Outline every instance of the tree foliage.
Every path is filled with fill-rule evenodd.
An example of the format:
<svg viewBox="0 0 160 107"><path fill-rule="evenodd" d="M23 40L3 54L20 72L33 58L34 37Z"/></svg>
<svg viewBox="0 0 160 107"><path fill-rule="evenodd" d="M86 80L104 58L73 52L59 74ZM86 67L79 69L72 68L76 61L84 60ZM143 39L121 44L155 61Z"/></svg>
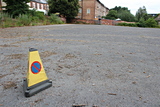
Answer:
<svg viewBox="0 0 160 107"><path fill-rule="evenodd" d="M146 27L146 23L144 19L145 18L140 18L139 22L137 24L138 27Z"/></svg>
<svg viewBox="0 0 160 107"><path fill-rule="evenodd" d="M137 21L140 21L141 17L142 18L146 21L149 17L147 13L147 11L145 7L145 6L141 7L140 7L136 13L136 17Z"/></svg>
<svg viewBox="0 0 160 107"><path fill-rule="evenodd" d="M26 4L31 0L3 0L6 4L5 8L6 8L5 12L6 12L13 16L14 17L21 15L19 14L24 14L28 12L29 8L30 7Z"/></svg>
<svg viewBox="0 0 160 107"><path fill-rule="evenodd" d="M119 18L124 21L133 22L135 21L135 16L134 15L129 12L131 11L126 10L122 10L118 12L118 18Z"/></svg>
<svg viewBox="0 0 160 107"><path fill-rule="evenodd" d="M136 13L136 19L138 23L137 22L138 27L157 27L158 25L158 24L155 20L154 18L156 18L147 14L147 10L144 5L143 7L142 7L140 7Z"/></svg>
<svg viewBox="0 0 160 107"><path fill-rule="evenodd" d="M157 23L154 18L148 18L150 19L146 20L146 26L149 27L157 27Z"/></svg>
<svg viewBox="0 0 160 107"><path fill-rule="evenodd" d="M118 15L116 10L110 10L108 14L105 18L108 19L112 19L113 20L117 18L117 14Z"/></svg>
<svg viewBox="0 0 160 107"><path fill-rule="evenodd" d="M109 10L116 10L117 12L126 11L130 12L130 9L129 11L127 7L116 6L113 8Z"/></svg>
<svg viewBox="0 0 160 107"><path fill-rule="evenodd" d="M119 18L124 21L131 21L129 22L135 21L135 19L134 15L130 13L130 9L129 11L127 7L115 6L115 8L110 9L109 14L104 18L109 19L115 19Z"/></svg>
<svg viewBox="0 0 160 107"><path fill-rule="evenodd" d="M77 16L79 8L80 7L79 4L78 0L50 0L48 1L49 5L49 9L50 7L49 13L58 13L56 12L61 13L59 14L63 16L66 17L67 20L74 18L76 17L74 16Z"/></svg>

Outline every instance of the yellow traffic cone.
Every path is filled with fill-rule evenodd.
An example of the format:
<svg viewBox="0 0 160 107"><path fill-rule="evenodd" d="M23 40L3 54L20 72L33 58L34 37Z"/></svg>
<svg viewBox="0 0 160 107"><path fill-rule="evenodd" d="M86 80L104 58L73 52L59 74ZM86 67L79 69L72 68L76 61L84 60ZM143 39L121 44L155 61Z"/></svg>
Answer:
<svg viewBox="0 0 160 107"><path fill-rule="evenodd" d="M43 90L52 86L52 81L50 80L48 80L47 76L43 67L43 65L38 52L37 49L31 48L30 47L29 52L28 67L27 78L24 79L23 83L24 89L24 93L25 97L29 97Z"/></svg>

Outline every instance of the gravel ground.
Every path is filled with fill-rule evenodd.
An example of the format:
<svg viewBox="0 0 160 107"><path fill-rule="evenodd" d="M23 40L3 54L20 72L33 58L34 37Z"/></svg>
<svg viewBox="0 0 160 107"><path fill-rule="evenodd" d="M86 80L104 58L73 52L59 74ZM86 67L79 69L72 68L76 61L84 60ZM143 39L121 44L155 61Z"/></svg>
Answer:
<svg viewBox="0 0 160 107"><path fill-rule="evenodd" d="M0 82L0 107L72 107L72 105L87 105L84 107L156 107L160 107L160 34L160 29L144 28L137 28L113 26L97 25L73 25L68 24L64 25L51 25L47 26L21 27L0 29ZM53 86L29 98L25 98L23 92L23 83L22 81L26 76L27 71L28 55L29 48L36 48L39 52L45 69L49 79L53 80Z"/></svg>

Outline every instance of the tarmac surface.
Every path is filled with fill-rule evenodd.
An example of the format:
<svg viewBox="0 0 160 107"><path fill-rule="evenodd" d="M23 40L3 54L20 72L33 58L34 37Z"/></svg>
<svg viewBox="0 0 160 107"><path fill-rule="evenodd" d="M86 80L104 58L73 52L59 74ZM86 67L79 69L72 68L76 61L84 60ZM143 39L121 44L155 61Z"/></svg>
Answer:
<svg viewBox="0 0 160 107"><path fill-rule="evenodd" d="M89 107L160 107L160 29L112 26L100 25L79 25L66 24L62 25L37 26L31 27L20 27L0 29L0 107L71 107L74 105ZM39 52L48 78L52 80L53 86L29 98L25 98L23 92L23 78L25 78L28 70L28 56L29 48L36 48Z"/></svg>

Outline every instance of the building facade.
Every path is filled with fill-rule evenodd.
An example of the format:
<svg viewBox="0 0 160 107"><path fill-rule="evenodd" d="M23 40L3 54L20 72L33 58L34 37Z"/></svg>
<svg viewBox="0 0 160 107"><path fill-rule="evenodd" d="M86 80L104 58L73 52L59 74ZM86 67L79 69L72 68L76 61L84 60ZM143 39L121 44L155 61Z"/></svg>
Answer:
<svg viewBox="0 0 160 107"><path fill-rule="evenodd" d="M0 12L1 10L5 10L5 9L1 7L6 6L6 3L2 1L4 0L0 0Z"/></svg>
<svg viewBox="0 0 160 107"><path fill-rule="evenodd" d="M29 6L30 11L31 10L36 9L36 11L39 11L44 12L45 15L47 15L49 10L49 6L47 2L47 0L30 0L30 2L26 4L30 5ZM3 0L0 0L0 12L2 10L6 10L4 8L2 9L3 6L7 6L6 5L5 1L4 3Z"/></svg>
<svg viewBox="0 0 160 107"><path fill-rule="evenodd" d="M44 12L45 15L47 15L49 10L49 6L46 0L32 0L28 3L26 4L28 4L30 8L29 9L31 10L36 9L36 11Z"/></svg>
<svg viewBox="0 0 160 107"><path fill-rule="evenodd" d="M105 4L103 4L98 0L79 0L80 7L79 10L78 16L76 18L82 19L97 20L99 20L97 19L103 17L101 16L106 16L108 14L109 10L108 8L103 5Z"/></svg>

